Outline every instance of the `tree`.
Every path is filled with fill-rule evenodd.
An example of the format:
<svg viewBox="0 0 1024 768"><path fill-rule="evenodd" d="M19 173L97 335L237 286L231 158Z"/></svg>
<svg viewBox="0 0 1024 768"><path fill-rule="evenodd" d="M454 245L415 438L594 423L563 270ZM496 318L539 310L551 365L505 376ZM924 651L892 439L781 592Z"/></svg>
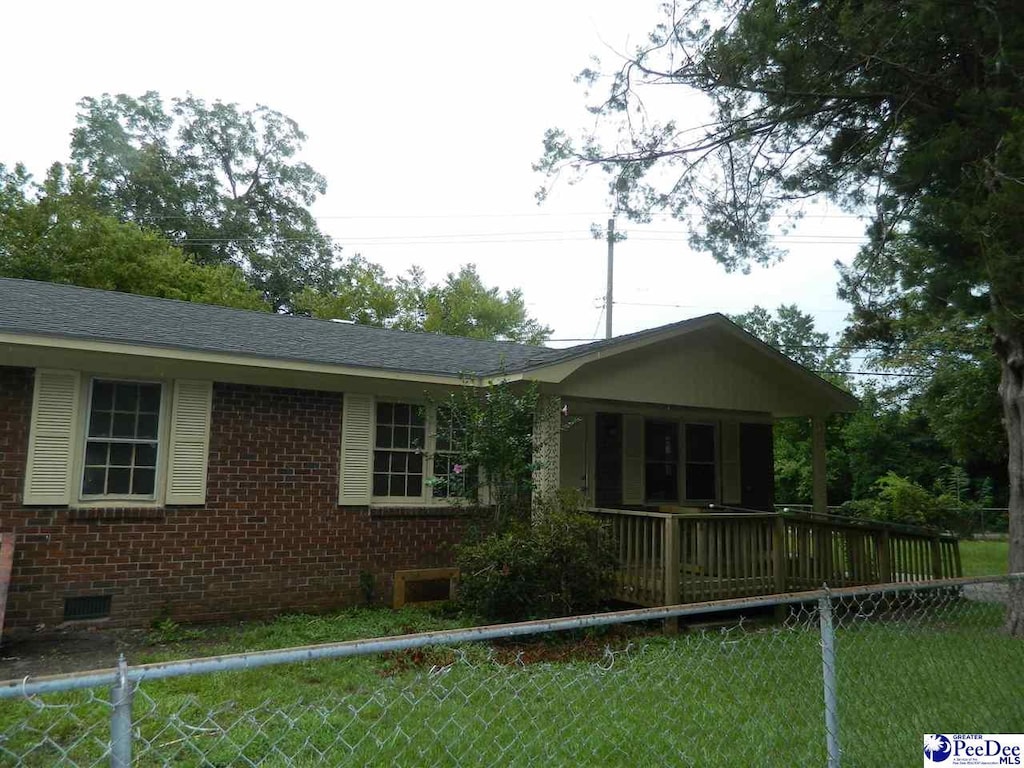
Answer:
<svg viewBox="0 0 1024 768"><path fill-rule="evenodd" d="M729 269L770 262L782 255L773 242L780 214L798 214L800 201L822 195L852 210L870 211L869 242L843 277L842 291L855 305L854 319L863 336L885 340L894 321L917 317L946 330L965 324L986 335L1000 367L999 389L1007 438L1010 494L1010 571L1024 572L1024 234L1018 222L1024 206L1024 22L1012 0L952 4L943 0L836 0L811 6L794 0L696 0L681 11L671 4L643 47L631 53L611 79L609 95L593 107L598 127L576 142L561 130L548 131L539 169L553 174L565 166L598 166L612 174L611 189L620 210L635 219L645 220L653 209L666 209L689 222L691 245L713 254ZM702 125L681 125L646 113L641 96L648 87L680 86L710 96L711 119ZM1024 586L1013 587L1006 617L1009 631L1024 635ZM586 83L595 84L599 73L594 68L583 73ZM604 134L618 142L605 147Z"/></svg>
<svg viewBox="0 0 1024 768"><path fill-rule="evenodd" d="M269 309L258 292L249 287L240 270L232 265L198 265L158 234L98 212L88 184L54 164L42 186L34 184L22 166L9 171L0 165L0 276L45 281L251 309Z"/></svg>
<svg viewBox="0 0 1024 768"><path fill-rule="evenodd" d="M74 171L96 186L96 198L103 213L161 233L201 265L235 264L275 309L287 309L304 286L316 286L331 278L339 250L321 230L308 208L326 189L326 180L309 165L295 159L306 138L295 121L265 106L244 111L235 104L216 101L211 104L192 96L172 99L169 110L157 92L149 91L137 99L123 94L82 99L71 146Z"/></svg>
<svg viewBox="0 0 1024 768"><path fill-rule="evenodd" d="M501 293L497 287L488 287L484 285L473 264L468 264L461 267L458 273L449 273L443 283L424 289L421 282L414 279L404 288L414 299L412 303L417 309L417 318L422 316L422 329L428 332L484 339L497 339L538 345L550 336L552 331L528 315L521 290L515 289Z"/></svg>
<svg viewBox="0 0 1024 768"><path fill-rule="evenodd" d="M816 331L814 317L800 311L796 305L781 305L774 315L758 305L746 313L730 316L732 320L767 344L839 386L849 388L844 372L849 369L849 352L846 346L832 344L827 333ZM777 421L774 431L775 479L775 499L796 503L811 499L813 482L811 425L808 419L791 418ZM842 445L843 419L830 419L826 426L827 463L829 496L833 499L847 499L850 494L849 466Z"/></svg>
<svg viewBox="0 0 1024 768"><path fill-rule="evenodd" d="M294 305L295 312L323 318L345 319L375 326L491 340L504 340L538 345L550 336L552 330L528 315L521 290L515 289L502 293L498 287L486 287L473 264L464 265L458 273L449 273L443 283L428 285L421 269L413 267L406 276L391 280L380 266L357 256L336 270L331 282L321 288L306 288L297 295Z"/></svg>

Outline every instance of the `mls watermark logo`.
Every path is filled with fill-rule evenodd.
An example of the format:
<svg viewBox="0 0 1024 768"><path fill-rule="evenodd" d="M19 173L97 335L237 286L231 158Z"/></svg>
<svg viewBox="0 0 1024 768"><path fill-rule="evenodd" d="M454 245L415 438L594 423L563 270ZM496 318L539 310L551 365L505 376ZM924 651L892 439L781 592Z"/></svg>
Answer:
<svg viewBox="0 0 1024 768"><path fill-rule="evenodd" d="M951 766L1022 766L1024 757L1024 734L925 734L923 742L924 766L928 768L940 765L944 768Z"/></svg>

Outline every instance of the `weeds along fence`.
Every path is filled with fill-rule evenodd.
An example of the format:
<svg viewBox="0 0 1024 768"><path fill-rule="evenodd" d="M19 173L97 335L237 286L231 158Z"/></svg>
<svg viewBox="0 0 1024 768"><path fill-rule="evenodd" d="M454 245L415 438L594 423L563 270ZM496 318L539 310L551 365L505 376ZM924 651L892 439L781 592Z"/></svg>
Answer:
<svg viewBox="0 0 1024 768"><path fill-rule="evenodd" d="M574 617L144 665L0 684L0 766L257 766L366 765L553 766L557 765L822 766L920 766L923 733L1018 732L1024 722L1024 641L1002 631L1007 596L1024 588L1020 576L850 588ZM665 621L681 624L677 635L660 631Z"/></svg>

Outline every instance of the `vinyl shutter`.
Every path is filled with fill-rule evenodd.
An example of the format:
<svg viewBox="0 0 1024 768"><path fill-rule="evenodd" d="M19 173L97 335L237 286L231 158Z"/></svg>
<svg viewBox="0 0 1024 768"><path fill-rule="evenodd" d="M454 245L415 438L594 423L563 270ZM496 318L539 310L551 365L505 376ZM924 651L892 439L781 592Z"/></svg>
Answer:
<svg viewBox="0 0 1024 768"><path fill-rule="evenodd" d="M67 505L71 502L73 456L76 443L80 387L79 372L69 371L36 369L24 494L23 499L26 505Z"/></svg>
<svg viewBox="0 0 1024 768"><path fill-rule="evenodd" d="M643 504L644 500L643 474L644 468L644 420L642 416L634 414L624 414L622 422L623 433L622 444L623 455L622 468L623 473L622 494L624 504Z"/></svg>
<svg viewBox="0 0 1024 768"><path fill-rule="evenodd" d="M205 503L212 399L212 381L175 380L173 386L166 503L176 505L196 505Z"/></svg>
<svg viewBox="0 0 1024 768"><path fill-rule="evenodd" d="M740 427L738 422L730 420L724 420L721 427L722 493L722 503L726 505L737 505L741 503L742 495L740 453Z"/></svg>
<svg viewBox="0 0 1024 768"><path fill-rule="evenodd" d="M339 483L339 505L369 505L371 496L371 479L372 441L374 417L374 399L372 395L352 394L345 394L343 405Z"/></svg>

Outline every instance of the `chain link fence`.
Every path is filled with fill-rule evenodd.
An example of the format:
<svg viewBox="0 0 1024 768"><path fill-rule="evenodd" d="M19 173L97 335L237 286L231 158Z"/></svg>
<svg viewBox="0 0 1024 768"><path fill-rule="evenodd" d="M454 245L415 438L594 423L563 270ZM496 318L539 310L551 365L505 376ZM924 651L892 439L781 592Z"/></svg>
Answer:
<svg viewBox="0 0 1024 768"><path fill-rule="evenodd" d="M948 732L1018 732L1024 729L1024 639L1003 632L1005 606L1012 577L808 593L441 632L158 664L0 684L0 766L322 766L345 765L453 766L656 765L717 766L917 766L922 762L922 734ZM665 619L680 624L678 635L660 631Z"/></svg>

